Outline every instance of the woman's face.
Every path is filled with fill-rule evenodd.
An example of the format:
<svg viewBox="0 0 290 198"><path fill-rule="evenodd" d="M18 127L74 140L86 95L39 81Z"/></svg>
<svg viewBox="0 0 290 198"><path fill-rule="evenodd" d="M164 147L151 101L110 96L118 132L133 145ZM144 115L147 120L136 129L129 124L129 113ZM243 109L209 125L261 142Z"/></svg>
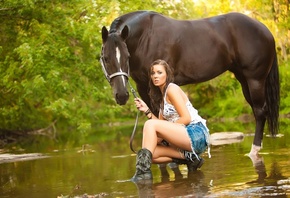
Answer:
<svg viewBox="0 0 290 198"><path fill-rule="evenodd" d="M159 87L162 88L163 88L166 82L167 75L165 69L163 65L155 65L151 67L151 79L154 85Z"/></svg>

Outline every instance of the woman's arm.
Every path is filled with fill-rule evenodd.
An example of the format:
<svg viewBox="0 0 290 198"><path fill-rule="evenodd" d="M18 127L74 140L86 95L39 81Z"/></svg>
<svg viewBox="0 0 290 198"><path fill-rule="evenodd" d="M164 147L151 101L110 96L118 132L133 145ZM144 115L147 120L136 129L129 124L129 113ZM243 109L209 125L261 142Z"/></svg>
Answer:
<svg viewBox="0 0 290 198"><path fill-rule="evenodd" d="M135 103L135 104L139 111L145 112L144 113L148 119L158 119L151 111L148 107L146 103L142 100L140 98L136 98L134 99Z"/></svg>
<svg viewBox="0 0 290 198"><path fill-rule="evenodd" d="M158 118L154 115L148 107L146 103L142 100L139 98L135 98L135 104L139 111L140 111L144 112L147 117L147 118L152 119L160 119L164 120L163 116L162 115L160 111L159 113ZM158 144L162 144L163 139L158 137L157 142ZM146 113L146 111L151 112L146 115L145 111Z"/></svg>
<svg viewBox="0 0 290 198"><path fill-rule="evenodd" d="M186 101L187 103L188 99L186 95L180 87L176 85L172 86L172 85L168 87L167 92L167 102L168 102L174 106L180 117L176 122L177 123L186 125L190 123L191 119L190 113L187 108L186 105Z"/></svg>

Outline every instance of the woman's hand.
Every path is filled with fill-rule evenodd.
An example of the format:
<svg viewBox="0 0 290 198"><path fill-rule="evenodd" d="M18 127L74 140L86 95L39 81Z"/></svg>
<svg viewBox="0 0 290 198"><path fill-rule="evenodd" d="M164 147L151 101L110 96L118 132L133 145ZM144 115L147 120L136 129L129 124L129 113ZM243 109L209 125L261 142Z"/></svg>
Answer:
<svg viewBox="0 0 290 198"><path fill-rule="evenodd" d="M145 112L149 109L147 105L144 101L139 98L135 98L134 101L136 106L139 111Z"/></svg>

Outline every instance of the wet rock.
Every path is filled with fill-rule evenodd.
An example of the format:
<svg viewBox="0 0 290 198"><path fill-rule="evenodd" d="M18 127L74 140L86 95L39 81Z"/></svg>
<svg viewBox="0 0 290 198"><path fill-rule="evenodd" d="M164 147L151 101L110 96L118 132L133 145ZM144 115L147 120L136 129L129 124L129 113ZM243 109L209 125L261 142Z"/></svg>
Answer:
<svg viewBox="0 0 290 198"><path fill-rule="evenodd" d="M241 132L218 132L210 135L211 146L212 145L220 145L236 143L242 142L244 138L244 134Z"/></svg>
<svg viewBox="0 0 290 198"><path fill-rule="evenodd" d="M3 163L13 162L17 161L21 161L37 159L45 158L50 157L39 153L20 154L11 154L7 153L5 154L0 154L0 164Z"/></svg>
<svg viewBox="0 0 290 198"><path fill-rule="evenodd" d="M277 183L279 185L290 184L290 178L287 179L282 180L278 180Z"/></svg>

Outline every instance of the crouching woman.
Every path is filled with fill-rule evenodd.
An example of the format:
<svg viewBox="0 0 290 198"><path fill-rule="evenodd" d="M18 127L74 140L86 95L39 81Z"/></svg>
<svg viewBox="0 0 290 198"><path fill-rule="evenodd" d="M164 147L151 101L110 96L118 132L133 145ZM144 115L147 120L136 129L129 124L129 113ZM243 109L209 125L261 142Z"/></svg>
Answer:
<svg viewBox="0 0 290 198"><path fill-rule="evenodd" d="M203 160L200 156L206 149L209 145L209 131L206 125L206 121L199 115L197 110L192 105L187 96L179 86L173 83L174 78L172 68L163 60L156 60L151 65L149 71L150 82L149 83L149 94L151 102L152 110L159 110L158 118L153 114L144 101L139 98L135 98L135 106L141 111L150 119L145 122L143 129L142 149L138 151L136 159L136 172L131 180L135 182L148 179L152 181L151 165L152 163L159 164L172 162L176 162L178 164L186 164L189 171L193 171L202 166Z"/></svg>

